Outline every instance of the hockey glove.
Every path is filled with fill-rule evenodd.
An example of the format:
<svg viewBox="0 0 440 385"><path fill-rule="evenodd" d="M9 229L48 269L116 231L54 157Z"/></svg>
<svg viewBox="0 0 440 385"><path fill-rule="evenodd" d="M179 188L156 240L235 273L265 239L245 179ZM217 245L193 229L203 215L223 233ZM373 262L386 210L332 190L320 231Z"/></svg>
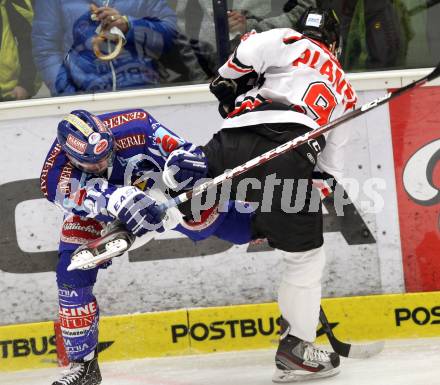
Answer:
<svg viewBox="0 0 440 385"><path fill-rule="evenodd" d="M170 154L165 164L162 178L166 186L176 191L188 189L192 188L198 180L207 176L208 169L207 160L203 152L196 154L185 150L177 149Z"/></svg>
<svg viewBox="0 0 440 385"><path fill-rule="evenodd" d="M108 211L118 219L130 233L138 237L143 235L150 231L163 232L162 219L164 215L160 210L155 200L134 186L126 186L117 189L110 197L108 205Z"/></svg>
<svg viewBox="0 0 440 385"><path fill-rule="evenodd" d="M237 83L232 79L228 79L221 77L219 74L210 84L210 90L219 101L219 112L222 117L226 118L228 114L233 110L235 104L235 100L237 95Z"/></svg>
<svg viewBox="0 0 440 385"><path fill-rule="evenodd" d="M210 90L220 102L219 109L220 115L225 119L229 113L232 112L235 106L235 101L238 96L246 93L254 87L261 87L265 80L264 75L265 74L259 75L254 71L251 72L236 79L226 79L219 75L210 83Z"/></svg>

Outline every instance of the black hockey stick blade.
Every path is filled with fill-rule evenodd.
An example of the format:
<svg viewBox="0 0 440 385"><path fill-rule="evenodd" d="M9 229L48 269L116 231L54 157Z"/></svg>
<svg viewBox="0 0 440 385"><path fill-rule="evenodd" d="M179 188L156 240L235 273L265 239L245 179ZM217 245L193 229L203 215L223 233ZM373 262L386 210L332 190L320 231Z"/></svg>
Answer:
<svg viewBox="0 0 440 385"><path fill-rule="evenodd" d="M428 82L431 81L440 76L440 62L433 71L427 76L427 80Z"/></svg>
<svg viewBox="0 0 440 385"><path fill-rule="evenodd" d="M355 345L338 340L329 324L329 323L321 305L319 318L322 326L334 351L341 356L351 358L359 359L363 359L371 357L380 353L383 349L385 344L384 341L380 341L366 344L357 344Z"/></svg>

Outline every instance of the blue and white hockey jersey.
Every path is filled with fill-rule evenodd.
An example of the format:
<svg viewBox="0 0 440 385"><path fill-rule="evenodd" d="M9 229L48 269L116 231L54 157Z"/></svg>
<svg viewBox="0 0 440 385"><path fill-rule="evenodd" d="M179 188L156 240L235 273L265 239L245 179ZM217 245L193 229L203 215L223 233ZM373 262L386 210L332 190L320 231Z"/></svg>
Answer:
<svg viewBox="0 0 440 385"><path fill-rule="evenodd" d="M141 109L134 109L98 115L99 119L114 133L116 145L113 165L104 176L90 174L75 168L70 162L57 140L55 140L45 160L40 179L41 190L47 199L63 209L66 214L71 214L86 218L92 218L102 222L110 222L116 220L107 210L108 198L120 186L134 185L144 190L154 186L161 187L161 172L170 153L179 148L195 153L202 153L200 148L186 141L165 127L147 112ZM177 230L181 229L186 235L195 240L203 239L213 234L212 230L219 225L218 221L209 220L212 227L196 225L193 231L191 226L178 226ZM245 233L222 236L236 243L244 243L250 236L250 229L243 229ZM232 204L230 210L235 210ZM228 213L219 213L224 215Z"/></svg>
<svg viewBox="0 0 440 385"><path fill-rule="evenodd" d="M137 109L105 114L98 116L102 121L114 134L116 145L113 164L107 175L101 176L83 172L72 165L56 139L45 160L41 174L41 189L47 199L62 208L65 213L65 218L61 231L61 239L59 249L59 261L57 267L57 280L59 299L59 319L67 355L72 362L93 354L98 342L99 306L93 292L93 287L96 281L98 269L66 271L73 253L79 245L98 238L105 222L110 222L115 220L107 210L109 196L116 188L128 185L135 185L144 190L161 181L161 174L167 158L171 152L178 148L199 153L201 149L186 141L162 125L144 110ZM182 221L175 229L186 235L195 241L214 235L234 243L245 243L251 239L251 214L241 213L234 202L229 202L227 209L220 213L215 207L202 213L203 220L199 222Z"/></svg>

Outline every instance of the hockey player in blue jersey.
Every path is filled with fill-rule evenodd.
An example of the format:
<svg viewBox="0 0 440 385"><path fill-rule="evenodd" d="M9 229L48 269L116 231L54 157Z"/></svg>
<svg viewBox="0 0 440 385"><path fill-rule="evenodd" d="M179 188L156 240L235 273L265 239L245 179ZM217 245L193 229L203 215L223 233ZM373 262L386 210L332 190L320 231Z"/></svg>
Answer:
<svg viewBox="0 0 440 385"><path fill-rule="evenodd" d="M99 308L93 290L99 268L109 265L91 266L85 270L68 270L72 254L82 245L100 237L101 232L116 222L121 223L129 233L137 237L148 236L152 231L161 232L172 227L194 240L199 240L213 235L237 244L246 243L251 239L250 222L251 214L239 209L236 202L228 202L223 210L214 207L205 212L200 222L186 221L177 209L168 213L166 220L158 207L158 197L165 199L163 194L152 188L165 176L168 185L184 185L187 190L207 174L206 158L202 150L166 128L144 110L136 109L104 114L96 116L84 110L73 111L59 123L55 140L45 160L40 177L41 189L47 199L63 209L64 217L59 248L59 260L56 271L59 299L59 317L65 346L71 365L70 371L52 385L98 385L101 381L96 349L98 340ZM178 171L171 171L174 163L179 163Z"/></svg>

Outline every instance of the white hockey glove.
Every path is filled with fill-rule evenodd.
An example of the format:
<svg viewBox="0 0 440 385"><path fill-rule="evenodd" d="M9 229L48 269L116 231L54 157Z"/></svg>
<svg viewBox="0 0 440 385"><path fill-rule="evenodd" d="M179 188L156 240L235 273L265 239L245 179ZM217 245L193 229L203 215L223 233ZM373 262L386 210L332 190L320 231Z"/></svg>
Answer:
<svg viewBox="0 0 440 385"><path fill-rule="evenodd" d="M207 160L203 153L197 154L187 151L181 149L177 149L170 154L165 164L162 179L166 186L176 191L192 188L199 179L206 177L208 170Z"/></svg>
<svg viewBox="0 0 440 385"><path fill-rule="evenodd" d="M160 210L155 200L150 197L144 192L133 186L127 186L119 188L110 196L107 209L113 216L119 220L130 233L136 236L141 236L150 231L154 231L163 232L162 219L164 215Z"/></svg>
<svg viewBox="0 0 440 385"><path fill-rule="evenodd" d="M149 231L140 237L135 237L123 227L120 222L115 221L104 230L101 237L79 247L72 256L72 261L66 270L71 271L77 269L86 270L93 269L114 258L122 255L131 248L137 248L150 241L157 235L157 231ZM167 210L162 222L165 230L174 229L178 224L183 222L183 215L175 206ZM164 203L168 198L159 190L153 189L146 192L155 202Z"/></svg>

